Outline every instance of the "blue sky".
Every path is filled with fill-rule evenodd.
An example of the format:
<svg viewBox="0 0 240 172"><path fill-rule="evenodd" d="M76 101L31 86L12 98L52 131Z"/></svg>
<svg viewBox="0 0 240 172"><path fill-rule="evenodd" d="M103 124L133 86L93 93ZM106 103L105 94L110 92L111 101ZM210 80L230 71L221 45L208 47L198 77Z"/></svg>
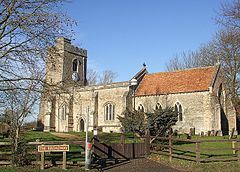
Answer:
<svg viewBox="0 0 240 172"><path fill-rule="evenodd" d="M142 68L142 64L146 62L149 73L166 71L166 65L169 61L169 59L180 53L196 49L202 44L211 40L218 28L218 26L214 20L221 5L221 3L232 2L232 0L154 0L73 0L73 2L64 5L67 13L79 23L74 29L75 33L73 44L88 49L88 67L96 70L100 72L104 70L111 70L117 73L116 81L125 81L131 79L132 76Z"/></svg>

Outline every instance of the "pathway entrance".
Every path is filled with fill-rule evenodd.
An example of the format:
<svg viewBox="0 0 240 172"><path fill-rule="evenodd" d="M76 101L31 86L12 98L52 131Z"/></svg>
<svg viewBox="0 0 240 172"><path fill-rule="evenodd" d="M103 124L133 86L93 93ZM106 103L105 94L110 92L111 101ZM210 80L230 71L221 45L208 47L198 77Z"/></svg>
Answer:
<svg viewBox="0 0 240 172"><path fill-rule="evenodd" d="M161 172L159 171L168 172L180 172L179 170L172 168L157 162L153 161L149 159L143 158L139 158L141 159L134 159L127 162L123 164L119 164L118 166L115 166L104 169L105 172L105 170L108 172Z"/></svg>

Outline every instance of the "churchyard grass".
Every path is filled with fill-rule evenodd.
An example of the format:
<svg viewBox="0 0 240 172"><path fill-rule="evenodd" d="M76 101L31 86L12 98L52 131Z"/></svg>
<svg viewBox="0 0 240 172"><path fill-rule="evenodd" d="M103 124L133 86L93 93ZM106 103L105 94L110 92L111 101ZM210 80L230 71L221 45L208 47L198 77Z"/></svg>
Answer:
<svg viewBox="0 0 240 172"><path fill-rule="evenodd" d="M239 171L240 167L240 161L230 161L208 162L204 162L198 163L194 161L187 160L178 158L173 158L171 163L170 161L169 163L169 157L165 155L154 154L152 154L148 157L154 160L159 161L164 164L169 165L175 168L185 171L192 171L201 172L210 171L208 172L223 171L230 172L235 171ZM217 149L225 148L229 148L233 147L231 142L202 142L204 143L200 143L201 154L201 158L226 158L233 155L233 151L231 150L216 150ZM196 145L195 143L183 142L175 142L174 144L173 142L174 148L173 152L176 154L190 156L195 157ZM194 136L190 139L195 140L228 140L230 136L210 136L206 137ZM187 139L186 135L180 135L181 140L182 139ZM208 150L210 149L214 148L215 150ZM240 136L237 137L239 140Z"/></svg>
<svg viewBox="0 0 240 172"><path fill-rule="evenodd" d="M121 135L123 134L119 133L108 133L100 132L98 135L99 140L104 143L108 144L109 143L121 143ZM142 142L142 141L139 137L135 137L133 140L133 135L132 133L128 133L126 134L125 135L125 143L131 143L136 142L134 143ZM85 132L69 132L69 134L72 134L80 137L81 138L85 139ZM89 132L89 135L90 141L93 136L93 133L91 132Z"/></svg>
<svg viewBox="0 0 240 172"><path fill-rule="evenodd" d="M203 163L199 163L192 161L175 158L172 159L172 162L169 162L169 160L168 156L155 154L152 154L148 157L153 160L174 168L181 170L179 171L184 171L203 172L214 172L218 171L231 172L235 172L239 171L240 167L240 162L236 161L224 162L213 162Z"/></svg>
<svg viewBox="0 0 240 172"><path fill-rule="evenodd" d="M22 137L24 141L28 142L32 141L31 142L37 141L35 140L44 141L56 141L65 140L64 138L58 137L54 135L49 132L33 131L25 131L27 132L23 132L23 137Z"/></svg>
<svg viewBox="0 0 240 172"><path fill-rule="evenodd" d="M170 165L178 169L193 171L215 171L224 169L224 171L238 171L240 168L240 162L236 161L226 162L217 162L199 163L191 161L175 158L172 159L174 160L170 163L167 156L155 154L151 154L149 157L154 160L160 161L165 164ZM201 153L201 158L213 157L217 155L223 155L232 154L232 150L214 150L210 151L208 150L204 150L204 148L224 148L231 147L231 142L216 142L212 143L210 142L200 143ZM67 138L59 137L54 135L50 132L28 131L24 133L24 141L29 142L29 141L33 142L38 139L41 141L59 141L70 140ZM184 143L180 143L174 144L175 149L175 153L193 156L195 156L196 145L193 143ZM104 133L100 132L98 136L101 141L105 143L121 143L121 134L117 133ZM70 146L70 151L67 156L68 160L75 161L84 160L84 155L79 156L79 153L84 150L77 145ZM219 136L199 137L201 136L192 136L192 140L217 140L224 139L228 140L228 136L221 137ZM85 132L69 132L66 134L76 135L74 136L79 136L79 140L85 140ZM127 143L133 143L132 133L128 133L130 134L126 134L125 141ZM4 167L0 167L0 171L5 171L7 172L16 171L16 168ZM62 158L61 153L59 155L57 154L49 156L48 158L53 158L50 156L55 156L54 160L60 160L60 162ZM61 168L51 168L45 171L61 171ZM144 141L139 138L135 138L135 142L139 142ZM70 153L71 151L74 152L74 151L79 152L76 156ZM93 138L93 133L89 132L89 139ZM186 139L186 135L180 135L180 139ZM40 171L38 167L34 168L33 167L33 171ZM74 168L69 171L76 171ZM8 139L4 139L4 141L8 141ZM32 147L32 149L36 149L36 147ZM20 167L17 171L21 171Z"/></svg>

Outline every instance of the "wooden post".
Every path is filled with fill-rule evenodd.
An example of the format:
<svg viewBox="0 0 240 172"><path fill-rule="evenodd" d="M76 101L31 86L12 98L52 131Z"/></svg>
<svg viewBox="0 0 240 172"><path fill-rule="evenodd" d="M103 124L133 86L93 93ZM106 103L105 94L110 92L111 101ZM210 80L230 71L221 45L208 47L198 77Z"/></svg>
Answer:
<svg viewBox="0 0 240 172"><path fill-rule="evenodd" d="M122 152L124 156L125 154L125 136L122 132L121 136L121 140Z"/></svg>
<svg viewBox="0 0 240 172"><path fill-rule="evenodd" d="M172 129L170 129L169 134L169 161L172 162L172 157L173 149L172 144L173 146L172 141Z"/></svg>
<svg viewBox="0 0 240 172"><path fill-rule="evenodd" d="M122 132L121 136L120 140L121 138L121 144L124 144L125 142L125 136Z"/></svg>
<svg viewBox="0 0 240 172"><path fill-rule="evenodd" d="M92 152L94 155L95 151L95 142L96 136L94 136L92 142L93 142L92 147Z"/></svg>
<svg viewBox="0 0 240 172"><path fill-rule="evenodd" d="M233 154L236 154L236 149L235 151L236 145L235 146L236 142L234 141L232 141L232 148Z"/></svg>
<svg viewBox="0 0 240 172"><path fill-rule="evenodd" d="M41 170L44 170L45 162L45 156L44 152L41 152L41 168L40 166Z"/></svg>
<svg viewBox="0 0 240 172"><path fill-rule="evenodd" d="M233 139L235 128L232 128L231 132L229 136L229 139Z"/></svg>
<svg viewBox="0 0 240 172"><path fill-rule="evenodd" d="M150 132L151 131L147 130L145 136L145 154L148 155L150 154Z"/></svg>
<svg viewBox="0 0 240 172"><path fill-rule="evenodd" d="M63 154L63 164L62 169L66 170L66 151L64 151Z"/></svg>
<svg viewBox="0 0 240 172"><path fill-rule="evenodd" d="M38 151L36 154L36 160L38 163L41 159L41 155ZM36 142L40 142L40 139L36 139ZM36 145L36 150L38 150L38 145Z"/></svg>
<svg viewBox="0 0 240 172"><path fill-rule="evenodd" d="M238 161L240 161L240 142L238 140L237 142L237 149L238 147L237 153Z"/></svg>
<svg viewBox="0 0 240 172"><path fill-rule="evenodd" d="M172 162L172 154L173 152L172 149L173 151L172 146L172 139L170 135L169 137L169 161Z"/></svg>
<svg viewBox="0 0 240 172"><path fill-rule="evenodd" d="M200 162L200 142L198 141L196 141L196 162Z"/></svg>

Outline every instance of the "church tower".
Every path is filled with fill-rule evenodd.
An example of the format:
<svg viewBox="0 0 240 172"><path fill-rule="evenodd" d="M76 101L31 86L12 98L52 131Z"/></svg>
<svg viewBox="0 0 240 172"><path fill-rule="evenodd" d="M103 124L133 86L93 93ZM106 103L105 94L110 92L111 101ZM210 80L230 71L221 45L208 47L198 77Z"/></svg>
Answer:
<svg viewBox="0 0 240 172"><path fill-rule="evenodd" d="M87 50L80 48L76 47L71 44L71 40L61 37L56 40L56 45L48 49L48 53L46 65L46 76L45 80L46 84L43 91L41 98L39 119L38 124L39 127L44 129L44 131L55 131L56 124L55 122L58 109L56 102L56 95L54 94L54 90L57 87L67 88L77 86L85 86L87 83L86 75L87 67ZM68 114L68 119L69 131L73 130L72 129L73 120L72 111L69 107L69 112L66 110L67 116ZM72 107L71 102L69 100L69 106ZM48 85L52 85L54 87L48 87ZM53 92L51 91L53 88Z"/></svg>
<svg viewBox="0 0 240 172"><path fill-rule="evenodd" d="M80 48L76 47L71 44L71 40L61 37L56 40L56 45L53 47L49 48L48 52L48 56L46 68L46 82L52 84L61 84L65 86L77 85L80 86L85 86L87 82L86 78L87 62L87 50Z"/></svg>

